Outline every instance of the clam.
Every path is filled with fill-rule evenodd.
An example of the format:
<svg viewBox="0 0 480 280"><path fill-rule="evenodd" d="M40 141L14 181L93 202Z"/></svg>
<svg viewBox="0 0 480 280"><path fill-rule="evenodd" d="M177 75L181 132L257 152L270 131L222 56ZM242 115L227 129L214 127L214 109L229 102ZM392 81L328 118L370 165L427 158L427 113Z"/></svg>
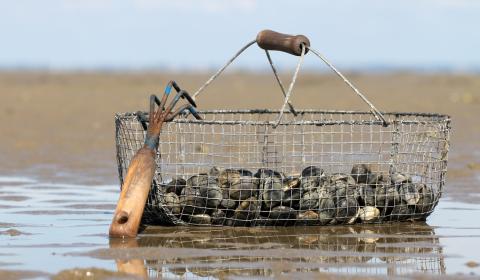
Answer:
<svg viewBox="0 0 480 280"><path fill-rule="evenodd" d="M332 197L335 197L337 188L335 184L330 183L330 181L326 181L319 187L318 192L323 195L323 196L328 195Z"/></svg>
<svg viewBox="0 0 480 280"><path fill-rule="evenodd" d="M351 172L351 176L354 178L357 183L367 183L368 177L368 176L371 172L371 170L369 166L365 164L355 164L352 168Z"/></svg>
<svg viewBox="0 0 480 280"><path fill-rule="evenodd" d="M259 207L259 203L257 198L255 197L251 197L246 200L242 201L236 209L235 208L233 219L240 220L249 221L256 218L257 217L260 210Z"/></svg>
<svg viewBox="0 0 480 280"><path fill-rule="evenodd" d="M400 203L400 196L398 192L396 187L388 184L382 184L377 186L375 189L375 197L376 199L375 206L380 207L385 207L390 205L394 205Z"/></svg>
<svg viewBox="0 0 480 280"><path fill-rule="evenodd" d="M305 210L314 209L318 208L319 202L319 193L316 191L311 191L303 194L302 198L300 200L298 209Z"/></svg>
<svg viewBox="0 0 480 280"><path fill-rule="evenodd" d="M364 207L359 209L358 212L358 216L362 222L370 222L374 221L379 218L380 214L380 210L378 208L371 206L366 206Z"/></svg>
<svg viewBox="0 0 480 280"><path fill-rule="evenodd" d="M379 185L385 184L390 185L392 181L390 176L388 174L370 173L367 178L367 184L374 188Z"/></svg>
<svg viewBox="0 0 480 280"><path fill-rule="evenodd" d="M360 204L364 206L375 206L375 190L371 185L363 184L359 184L358 188Z"/></svg>
<svg viewBox="0 0 480 280"><path fill-rule="evenodd" d="M207 214L194 214L196 215L191 215L187 222L189 222L193 224L202 225L210 225L211 223L211 217Z"/></svg>
<svg viewBox="0 0 480 280"><path fill-rule="evenodd" d="M327 196L320 194L319 206L318 211L319 215L319 219L323 225L328 223L335 217L336 213L336 208L333 197L327 195Z"/></svg>
<svg viewBox="0 0 480 280"><path fill-rule="evenodd" d="M298 213L296 219L296 224L305 225L313 225L318 223L319 221L319 215L317 212L310 210L307 211Z"/></svg>
<svg viewBox="0 0 480 280"><path fill-rule="evenodd" d="M213 167L209 170L208 175L214 177L218 177L223 170L215 166Z"/></svg>
<svg viewBox="0 0 480 280"><path fill-rule="evenodd" d="M404 183L411 183L411 177L405 174L401 173L394 173L392 174L391 175L391 180L392 184L396 185L400 185Z"/></svg>
<svg viewBox="0 0 480 280"><path fill-rule="evenodd" d="M351 198L343 198L339 200L338 200L336 204L336 212L335 217L338 222L342 223L350 221L350 220L356 216L358 209L358 204L356 200Z"/></svg>
<svg viewBox="0 0 480 280"><path fill-rule="evenodd" d="M258 184L257 179L251 176L240 176L238 182L230 185L229 192L229 194L232 199L239 200L243 200L248 198L257 194L258 186Z"/></svg>
<svg viewBox="0 0 480 280"><path fill-rule="evenodd" d="M198 188L193 188L188 186L183 189L179 198L179 201L182 208L182 214L202 214L206 212L206 200L202 197Z"/></svg>
<svg viewBox="0 0 480 280"><path fill-rule="evenodd" d="M304 168L301 173L301 176L304 177L316 176L317 177L324 176L324 172L322 169L315 166L310 166L305 168Z"/></svg>
<svg viewBox="0 0 480 280"><path fill-rule="evenodd" d="M223 208L228 209L234 209L237 207L238 201L230 198L229 193L229 189L223 189L222 192L222 199L220 204Z"/></svg>
<svg viewBox="0 0 480 280"><path fill-rule="evenodd" d="M301 198L302 195L299 189L292 189L284 192L284 196L282 202L281 200L281 205L282 205L298 209L302 196Z"/></svg>
<svg viewBox="0 0 480 280"><path fill-rule="evenodd" d="M284 180L283 189L283 191L288 192L286 191L294 190L298 190L300 186L301 182L300 178L296 177L289 177Z"/></svg>
<svg viewBox="0 0 480 280"><path fill-rule="evenodd" d="M417 183L416 186L418 192L420 196L420 197L415 207L415 212L418 213L422 214L426 214L428 215L433 208L435 204L435 194L431 186L428 186L422 183Z"/></svg>
<svg viewBox="0 0 480 280"><path fill-rule="evenodd" d="M334 173L336 174L332 174L329 178L330 183L333 184L338 184L340 180L352 186L357 184L356 183L355 179L351 176L347 174L341 173Z"/></svg>
<svg viewBox="0 0 480 280"><path fill-rule="evenodd" d="M253 174L250 170L246 169L238 169L238 173L239 172L241 176L245 176L252 177L253 175Z"/></svg>
<svg viewBox="0 0 480 280"><path fill-rule="evenodd" d="M282 180L281 178L274 176L276 177L268 177L263 179L263 188L261 191L261 195L264 203L266 207L270 209L280 204L284 197L284 194Z"/></svg>
<svg viewBox="0 0 480 280"><path fill-rule="evenodd" d="M218 185L214 184L208 184L210 185L202 186L200 188L200 194L206 201L206 206L211 208L215 208L219 206L223 198L222 190L221 189Z"/></svg>
<svg viewBox="0 0 480 280"><path fill-rule="evenodd" d="M230 187L231 185L238 184L240 181L241 174L238 170L230 169L226 169L222 171L221 171L219 175L218 176L218 180L219 184L223 187Z"/></svg>
<svg viewBox="0 0 480 280"><path fill-rule="evenodd" d="M397 204L392 207L392 209L390 213L390 220L397 220L401 221L410 219L413 213L412 209L406 204L402 203L401 204Z"/></svg>
<svg viewBox="0 0 480 280"><path fill-rule="evenodd" d="M358 200L358 199L360 195L359 190L355 185L351 185L344 181L340 180L339 180L335 182L335 197L336 201L340 200L341 199L352 198L350 199Z"/></svg>
<svg viewBox="0 0 480 280"><path fill-rule="evenodd" d="M200 186L208 185L209 183L210 182L216 180L213 178L206 174L197 174L199 175L194 175L187 179L186 183L187 187L193 188L197 188Z"/></svg>
<svg viewBox="0 0 480 280"><path fill-rule="evenodd" d="M310 166L302 170L301 175L302 178L301 183L301 187L302 191L307 191L305 192L311 191L315 189L320 185L322 180L324 179L325 175L323 170L315 166Z"/></svg>
<svg viewBox="0 0 480 280"><path fill-rule="evenodd" d="M199 196L206 201L206 206L211 208L215 208L219 206L222 199L222 192L218 184L216 179L205 174L201 174L199 175L195 175L191 177L187 180L187 187L199 190Z"/></svg>
<svg viewBox="0 0 480 280"><path fill-rule="evenodd" d="M281 174L280 172L265 168L260 168L254 175L254 177L261 179L272 177L277 177L282 178L283 176L282 172Z"/></svg>
<svg viewBox="0 0 480 280"><path fill-rule="evenodd" d="M226 217L226 213L220 209L216 209L218 210L213 211L211 215L211 223L214 225L222 225L225 223Z"/></svg>
<svg viewBox="0 0 480 280"><path fill-rule="evenodd" d="M411 183L405 183L399 186L399 192L400 196L404 201L407 205L416 205L420 199L420 195L417 189L416 185L415 185Z"/></svg>
<svg viewBox="0 0 480 280"><path fill-rule="evenodd" d="M239 170L231 169L227 169L219 173L218 181L221 187L225 189L229 189L229 195L231 199L238 200L243 200L255 195L257 191L258 187L258 181L256 178L252 177L252 173L248 170L244 169L237 169Z"/></svg>
<svg viewBox="0 0 480 280"><path fill-rule="evenodd" d="M318 177L303 177L301 181L301 188L302 192L306 192L313 191L318 187L320 183Z"/></svg>
<svg viewBox="0 0 480 280"><path fill-rule="evenodd" d="M297 208L301 198L301 194L300 186L301 182L300 178L296 177L288 177L284 182L282 190L284 191L283 200L282 198L281 205Z"/></svg>
<svg viewBox="0 0 480 280"><path fill-rule="evenodd" d="M165 185L161 185L165 188L165 193L175 193L177 196L181 194L182 189L186 186L186 182L183 178L179 177L178 178L174 178L169 182Z"/></svg>
<svg viewBox="0 0 480 280"><path fill-rule="evenodd" d="M171 193L167 193L161 197L161 206L162 206L168 209L173 214L179 214L181 211L180 201L178 196L173 192L169 192Z"/></svg>
<svg viewBox="0 0 480 280"><path fill-rule="evenodd" d="M279 206L272 208L269 214L269 219L273 220L275 226L276 225L285 225L291 222L295 221L296 214L296 210L292 208L284 206Z"/></svg>
<svg viewBox="0 0 480 280"><path fill-rule="evenodd" d="M383 175L382 174L374 173L370 173L368 174L367 175L366 184L371 185L369 186L374 187L383 181L384 179ZM390 183L390 178L385 178L385 179L389 180L386 182Z"/></svg>

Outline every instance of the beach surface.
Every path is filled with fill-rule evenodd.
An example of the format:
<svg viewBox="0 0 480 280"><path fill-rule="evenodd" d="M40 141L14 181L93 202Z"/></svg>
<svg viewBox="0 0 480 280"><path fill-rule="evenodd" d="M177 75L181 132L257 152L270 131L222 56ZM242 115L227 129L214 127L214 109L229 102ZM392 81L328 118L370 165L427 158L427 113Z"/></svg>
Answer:
<svg viewBox="0 0 480 280"><path fill-rule="evenodd" d="M162 94L165 85L172 79L190 92L194 92L209 76L205 73L180 73L134 72L130 73L5 71L0 73L0 241L0 279L43 278L69 279L75 275L86 278L89 273L102 278L160 277L168 279L191 278L196 279L291 278L314 279L321 277L374 277L392 276L466 278L480 274L480 253L471 246L480 242L480 223L478 219L480 194L480 76L461 74L434 74L400 73L376 74L346 73L351 80L381 111L432 112L451 115L452 128L446 185L439 204L426 223L404 223L370 226L340 226L316 228L224 228L150 227L136 239L130 241L109 239L106 232L120 192L115 155L114 113L146 111L150 94ZM198 109L279 109L283 101L282 95L271 73L230 72L219 78L197 98ZM298 109L353 110L367 111L368 107L336 76L316 73L304 73L299 76L291 102ZM290 76L282 75L285 85Z"/></svg>

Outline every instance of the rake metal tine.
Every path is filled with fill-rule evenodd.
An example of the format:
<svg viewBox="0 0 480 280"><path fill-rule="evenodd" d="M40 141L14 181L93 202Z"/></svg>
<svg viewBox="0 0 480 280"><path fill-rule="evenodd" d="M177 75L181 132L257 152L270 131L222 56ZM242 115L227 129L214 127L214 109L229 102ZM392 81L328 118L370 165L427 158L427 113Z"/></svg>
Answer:
<svg viewBox="0 0 480 280"><path fill-rule="evenodd" d="M175 96L171 103L170 104L167 110L168 110L168 113L172 111L172 110L175 106L179 100L183 95L185 91L184 90L180 90Z"/></svg>
<svg viewBox="0 0 480 280"><path fill-rule="evenodd" d="M174 87L177 91L178 93L177 87L178 89L178 86L175 81L171 80L167 85L165 88L163 97L162 98L161 104L159 106L163 109L161 110L165 110L165 105L169 96L171 92L172 87Z"/></svg>
<svg viewBox="0 0 480 280"><path fill-rule="evenodd" d="M194 100L187 91L181 89L177 83L173 80L171 80L167 85L166 89L165 91L167 95L170 93L172 86L177 92L178 93L182 93L181 97L184 99L188 99L186 100L195 107L197 107L197 106Z"/></svg>
<svg viewBox="0 0 480 280"><path fill-rule="evenodd" d="M197 106L195 102L188 92L184 90L183 89L183 93L182 98L188 99L187 100L192 106L196 108Z"/></svg>
<svg viewBox="0 0 480 280"><path fill-rule="evenodd" d="M177 92L179 92L181 90L177 83L173 80L170 81L170 82L173 87L174 87Z"/></svg>
<svg viewBox="0 0 480 280"><path fill-rule="evenodd" d="M203 118L199 115L197 111L193 105L192 105L187 108L194 117L198 120L203 120Z"/></svg>
<svg viewBox="0 0 480 280"><path fill-rule="evenodd" d="M190 104L184 104L178 109L174 112L168 117L167 121L172 121L174 118L180 114L184 113L185 110L187 110L198 120L202 120L202 118L198 113L196 109Z"/></svg>
<svg viewBox="0 0 480 280"><path fill-rule="evenodd" d="M171 121L178 115L182 113L183 113L184 110L187 109L188 106L192 106L189 104L185 104L183 105L175 111L169 115L169 116L166 121Z"/></svg>
<svg viewBox="0 0 480 280"><path fill-rule="evenodd" d="M157 96L152 94L150 97L150 101L149 116L149 121L151 122L153 120L155 113L155 102L158 106L160 104L159 100Z"/></svg>

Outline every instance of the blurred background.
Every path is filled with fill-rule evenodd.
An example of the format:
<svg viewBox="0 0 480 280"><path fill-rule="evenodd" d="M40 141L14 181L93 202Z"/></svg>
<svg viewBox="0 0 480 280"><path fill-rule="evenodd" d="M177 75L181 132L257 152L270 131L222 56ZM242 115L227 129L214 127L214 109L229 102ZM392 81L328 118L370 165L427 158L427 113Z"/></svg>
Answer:
<svg viewBox="0 0 480 280"><path fill-rule="evenodd" d="M309 270L347 273L339 277L348 278L352 272L358 280L373 274L394 277L404 273L425 272L404 277L427 279L446 273L455 277L480 274L480 254L471 248L480 241L479 211L480 153L480 0L295 0L13 0L0 0L0 249L0 279L46 278L63 269L84 268L85 279L102 272L85 268L92 267L107 269L105 277L124 266L176 271L210 267L220 276L224 264L231 265L232 277L247 277L246 270L285 278L326 278L323 274L307 274ZM426 224L405 223L383 227L327 227L323 229L268 229L262 233L259 229L219 230L165 228L129 242L108 240L107 231L118 196L119 185L115 146L115 113L147 110L150 93L160 95L169 80L176 80L182 88L193 93L235 53L265 28L289 34L303 34L309 37L312 47L322 53L358 87L380 111L429 112L449 114L453 121L446 184L440 204ZM197 98L198 109L279 109L284 100L263 51L254 44ZM297 109L369 110L367 106L315 56L308 52L290 100ZM270 52L284 83L288 85L299 58L285 53ZM80 274L74 269L72 274L60 274L57 279L69 279Z"/></svg>
<svg viewBox="0 0 480 280"><path fill-rule="evenodd" d="M2 156L0 172L60 178L94 184L100 182L117 183L114 138L114 112L146 110L149 93L160 94L168 80L174 79L184 88L192 93L243 45L254 39L258 31L268 28L285 33L307 35L315 48L324 54L358 86L379 109L386 111L414 111L446 113L452 115L454 126L449 176L473 176L480 167L478 150L479 128L476 122L480 105L480 54L480 38L478 34L480 2L475 0L331 1L184 0L180 1L150 0L51 0L37 1L20 0L16 1L0 1L0 27L1 41L0 64L0 152ZM263 51L254 46L248 50L210 87L198 99L199 108L279 108L282 102L279 90L271 73ZM291 102L298 108L343 109L366 110L365 105L314 56L307 55ZM281 72L284 83L288 83L298 58L282 53L272 53L273 59Z"/></svg>
<svg viewBox="0 0 480 280"><path fill-rule="evenodd" d="M77 70L208 70L218 67L241 45L254 38L258 31L267 28L293 34L301 33L309 36L313 45L323 51L342 68L374 71L398 69L436 71L480 71L480 59L476 52L480 47L480 38L477 33L480 2L473 0L422 0L388 1L368 0L314 1L234 0L230 1L210 0L183 0L179 1L157 0L48 0L42 1L21 0L17 1L1 1L0 32L2 36L2 51L0 55L0 67L4 69ZM237 67L252 70L267 69L262 52L254 50L237 62ZM324 69L316 60L308 60L305 67L317 70ZM291 65L288 56L278 56L279 65Z"/></svg>

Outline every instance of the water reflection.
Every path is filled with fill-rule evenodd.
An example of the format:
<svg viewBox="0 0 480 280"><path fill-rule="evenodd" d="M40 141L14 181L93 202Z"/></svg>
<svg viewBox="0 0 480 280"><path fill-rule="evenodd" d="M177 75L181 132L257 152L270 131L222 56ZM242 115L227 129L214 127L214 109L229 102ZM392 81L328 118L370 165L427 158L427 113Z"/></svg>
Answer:
<svg viewBox="0 0 480 280"><path fill-rule="evenodd" d="M253 277L300 276L327 272L375 275L403 275L413 273L426 273L432 275L445 274L444 259L441 246L433 228L424 223L398 223L383 225L318 227L273 228L213 228L149 227L138 239L128 240L110 240L110 247L124 250L115 256L129 256L129 260L117 259L117 267L121 271L143 276L163 278L217 278L222 279L228 276Z"/></svg>

